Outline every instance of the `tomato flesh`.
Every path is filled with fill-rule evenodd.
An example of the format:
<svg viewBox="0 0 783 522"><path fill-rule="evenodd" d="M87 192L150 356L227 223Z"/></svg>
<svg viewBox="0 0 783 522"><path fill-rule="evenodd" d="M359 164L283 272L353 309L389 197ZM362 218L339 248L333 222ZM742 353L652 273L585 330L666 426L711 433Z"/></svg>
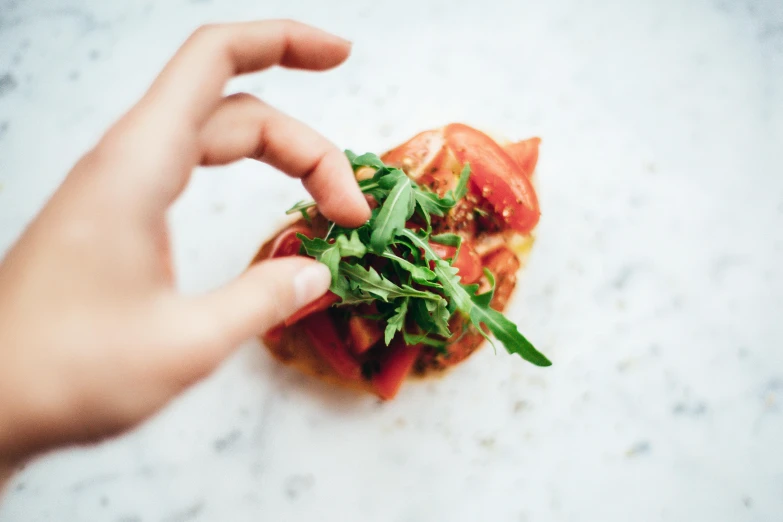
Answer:
<svg viewBox="0 0 783 522"><path fill-rule="evenodd" d="M373 375L372 380L373 387L378 396L385 400L389 400L394 398L398 392L401 386L413 367L421 352L422 345L407 346L401 339L397 339L388 347L388 351L380 362L380 368L379 372Z"/></svg>
<svg viewBox="0 0 783 522"><path fill-rule="evenodd" d="M427 172L439 167L445 156L445 142L441 130L428 130L420 133L401 145L385 153L381 158L385 164L401 168L411 177L415 180Z"/></svg>
<svg viewBox="0 0 783 522"><path fill-rule="evenodd" d="M453 261L452 266L456 268L463 284L470 284L476 281L482 276L483 272L481 260L470 242L463 240L458 257ZM456 247L443 245L438 243L430 242L431 249L442 259L452 259L456 252Z"/></svg>
<svg viewBox="0 0 783 522"><path fill-rule="evenodd" d="M277 237L272 246L269 257L273 258L295 256L299 254L301 245L301 241L296 234L302 234L308 237L312 237L312 232L307 228L303 226L292 226L284 231Z"/></svg>
<svg viewBox="0 0 783 522"><path fill-rule="evenodd" d="M539 147L541 140L537 136L529 139L507 145L503 147L508 154L517 164L522 172L528 177L532 176L538 161Z"/></svg>
<svg viewBox="0 0 783 522"><path fill-rule="evenodd" d="M517 274L521 264L518 257L512 250L507 247L503 247L488 254L483 258L482 263L485 266L493 273L496 279L495 293L492 303L492 307L498 310L502 310L507 304L515 287Z"/></svg>
<svg viewBox="0 0 783 522"><path fill-rule="evenodd" d="M351 345L355 354L360 354L365 352L378 342L383 336L383 331L378 321L358 316L351 316L348 321L348 327L351 339Z"/></svg>
<svg viewBox="0 0 783 522"><path fill-rule="evenodd" d="M284 321L285 326L289 326L314 313L326 310L341 299L331 291L327 291L324 295L300 309Z"/></svg>
<svg viewBox="0 0 783 522"><path fill-rule="evenodd" d="M529 179L521 171L517 164L494 140L477 130L462 124L451 124L445 127L444 134L448 145L460 163L471 163L471 186L473 190L491 203L495 211L510 228L521 233L529 233L538 222L540 214L537 198Z"/></svg>
<svg viewBox="0 0 783 522"><path fill-rule="evenodd" d="M269 343L275 344L280 342L283 338L284 326L282 325L278 325L268 330L266 334L264 334L263 338L266 343L271 344Z"/></svg>
<svg viewBox="0 0 783 522"><path fill-rule="evenodd" d="M325 310L305 317L301 322L304 330L312 345L324 361L328 363L341 378L353 381L359 380L361 376L361 369L359 364L349 353L346 345L341 338L332 319Z"/></svg>

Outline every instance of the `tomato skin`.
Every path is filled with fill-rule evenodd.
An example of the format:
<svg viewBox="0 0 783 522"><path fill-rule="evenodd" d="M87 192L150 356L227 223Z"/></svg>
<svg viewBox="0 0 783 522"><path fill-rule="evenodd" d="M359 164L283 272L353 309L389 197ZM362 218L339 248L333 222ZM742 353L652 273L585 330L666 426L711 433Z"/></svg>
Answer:
<svg viewBox="0 0 783 522"><path fill-rule="evenodd" d="M373 387L377 395L384 400L391 400L396 396L402 384L412 369L415 362L421 353L422 345L407 346L402 340L398 338L389 346L386 354L380 362L380 368L379 372L373 375L372 380Z"/></svg>
<svg viewBox="0 0 783 522"><path fill-rule="evenodd" d="M340 300L339 296L328 290L324 295L304 306L284 321L285 326L289 326L296 323L305 317L317 312L319 312L327 309Z"/></svg>
<svg viewBox="0 0 783 522"><path fill-rule="evenodd" d="M507 247L503 247L486 255L482 260L482 264L490 270L496 279L495 293L491 305L494 309L503 311L511 296L516 285L517 275L521 265L519 258L512 250Z"/></svg>
<svg viewBox="0 0 783 522"><path fill-rule="evenodd" d="M283 231L275 240L271 248L269 257L272 258L296 256L300 253L301 241L296 235L301 233L307 237L312 237L312 230L300 225L295 225Z"/></svg>
<svg viewBox="0 0 783 522"><path fill-rule="evenodd" d="M330 315L325 310L308 316L301 320L301 325L312 345L324 361L330 365L341 378L355 382L361 378L361 369L359 363L351 356L345 343L341 338Z"/></svg>
<svg viewBox="0 0 783 522"><path fill-rule="evenodd" d="M476 281L482 276L483 272L481 260L470 242L464 239L458 257L453 262L452 266L458 269L458 274L463 284L470 284ZM456 247L448 246L437 243L430 242L431 249L440 257L444 259L449 259L453 257L456 251Z"/></svg>
<svg viewBox="0 0 783 522"><path fill-rule="evenodd" d="M265 343L270 344L276 344L282 341L284 329L284 325L279 325L272 328L265 333L263 337Z"/></svg>
<svg viewBox="0 0 783 522"><path fill-rule="evenodd" d="M459 175L447 167L443 166L436 169L432 169L422 175L417 182L428 187L440 196L444 197L448 191L455 189L458 183Z"/></svg>
<svg viewBox="0 0 783 522"><path fill-rule="evenodd" d="M381 158L384 163L403 169L415 180L430 171L439 168L445 157L445 142L441 130L429 130L420 133L401 145L385 153Z"/></svg>
<svg viewBox="0 0 783 522"><path fill-rule="evenodd" d="M348 319L348 328L351 339L351 346L355 354L361 354L367 351L381 339L384 333L378 321L354 315Z"/></svg>
<svg viewBox="0 0 783 522"><path fill-rule="evenodd" d="M447 144L460 163L471 163L471 186L474 191L491 203L495 211L510 228L524 234L530 232L538 222L540 215L538 200L529 179L521 171L517 164L494 140L477 130L463 124L454 123L445 127L444 132Z"/></svg>
<svg viewBox="0 0 783 522"><path fill-rule="evenodd" d="M312 237L312 231L308 228L301 225L294 225L281 233L275 240L271 248L269 258L289 257L298 255L301 247L301 241L296 234L301 234L307 237ZM339 301L339 297L330 291L327 291L324 295L306 305L289 317L284 322L284 326L289 326L297 322L303 318L316 312L328 309L330 306Z"/></svg>
<svg viewBox="0 0 783 522"><path fill-rule="evenodd" d="M520 169L528 178L532 176L538 161L539 151L539 147L541 139L537 137L533 137L528 139L506 145L503 148L514 161L516 162Z"/></svg>

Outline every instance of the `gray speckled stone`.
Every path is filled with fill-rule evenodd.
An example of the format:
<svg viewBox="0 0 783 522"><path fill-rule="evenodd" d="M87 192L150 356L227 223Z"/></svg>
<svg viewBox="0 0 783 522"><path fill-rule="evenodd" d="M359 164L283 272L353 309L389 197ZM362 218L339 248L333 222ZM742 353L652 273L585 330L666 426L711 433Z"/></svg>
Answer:
<svg viewBox="0 0 783 522"><path fill-rule="evenodd" d="M200 22L291 16L335 31L354 40L354 55L343 67L323 75L277 70L236 80L230 90L247 90L316 127L340 145L360 151L384 149L425 128L457 119L514 138L541 135L539 238L509 314L556 364L545 371L486 349L439 381L410 383L391 405L330 389L275 364L256 342L249 342L215 374L135 432L94 448L64 451L37 460L12 481L0 506L0 520L152 521L251 520L496 521L633 520L712 521L779 520L783 517L783 186L783 4L779 0L538 2L444 1L321 2L70 0L0 1L0 248L8 247L85 150L139 96L178 45ZM281 223L284 209L303 195L300 185L251 161L197 174L171 216L180 286L196 292L224 283L243 269L259 243Z"/></svg>

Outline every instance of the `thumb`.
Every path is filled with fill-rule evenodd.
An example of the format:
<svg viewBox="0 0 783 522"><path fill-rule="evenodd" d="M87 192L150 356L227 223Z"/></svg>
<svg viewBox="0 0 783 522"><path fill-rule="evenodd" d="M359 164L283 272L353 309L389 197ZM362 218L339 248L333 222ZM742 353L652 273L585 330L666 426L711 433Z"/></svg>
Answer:
<svg viewBox="0 0 783 522"><path fill-rule="evenodd" d="M218 340L228 350L250 337L267 331L304 306L322 295L328 290L331 280L331 274L325 265L305 257L290 257L268 260L255 265L229 284L209 294L195 298L196 317L202 317L207 325L214 326Z"/></svg>

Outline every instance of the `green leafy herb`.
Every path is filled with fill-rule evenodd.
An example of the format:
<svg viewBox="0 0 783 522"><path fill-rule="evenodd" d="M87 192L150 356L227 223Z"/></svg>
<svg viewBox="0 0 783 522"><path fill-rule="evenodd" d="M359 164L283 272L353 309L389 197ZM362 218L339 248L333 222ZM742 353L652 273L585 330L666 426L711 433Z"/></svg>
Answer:
<svg viewBox="0 0 783 522"><path fill-rule="evenodd" d="M400 302L394 314L388 319L386 328L385 329L385 335L384 339L386 345L389 345L395 334L400 331L403 330L408 309L409 298L406 297L400 300Z"/></svg>
<svg viewBox="0 0 783 522"><path fill-rule="evenodd" d="M385 323L384 342L388 345L396 335L402 335L406 344L422 344L444 351L456 334L449 329L455 313L465 317L462 335L473 329L488 339L491 333L510 353L516 354L536 365L547 366L551 362L533 347L512 322L491 307L495 282L493 274L485 268L485 276L490 286L489 291L478 294L479 285L463 285L455 267L437 255L430 242L457 248L451 262L459 255L463 237L450 233L431 235L432 216L442 217L449 213L467 193L471 169L467 163L462 169L457 185L442 197L412 180L401 170L384 164L378 156L370 153L361 155L346 150L346 155L355 171L361 168L375 168L375 175L358 183L362 192L373 197L378 203L369 222L356 229L349 229L330 223L326 238L309 238L299 234L304 252L328 266L332 276L331 290L342 299L336 306L375 303L379 311L368 315ZM316 204L312 202L297 202L288 212L300 212L309 219L308 209ZM414 215L427 226L418 232L406 227Z"/></svg>
<svg viewBox="0 0 783 522"><path fill-rule="evenodd" d="M388 301L400 297L417 297L421 299L435 300L442 299L436 294L417 290L407 285L403 285L399 286L388 279L382 276L373 268L365 268L359 265L340 262L340 271L349 281L356 290L362 292L369 293L384 301Z"/></svg>
<svg viewBox="0 0 783 522"><path fill-rule="evenodd" d="M449 343L448 340L432 336L426 333L411 333L403 330L403 337L406 344L410 346L420 344L431 346L438 349L439 351L444 352Z"/></svg>
<svg viewBox="0 0 783 522"><path fill-rule="evenodd" d="M451 233L443 233L445 234L434 235L430 237L430 241L447 246L456 247L455 253L452 258L452 262L458 258L460 253L461 246L463 238L459 235Z"/></svg>
<svg viewBox="0 0 783 522"><path fill-rule="evenodd" d="M410 273L413 280L422 284L429 284L436 278L436 274L426 266L414 264L390 252L386 252L381 255L385 258L392 260L404 270Z"/></svg>
<svg viewBox="0 0 783 522"><path fill-rule="evenodd" d="M367 252L367 246L360 240L358 230L353 230L350 235L350 239L348 235L338 235L335 242L339 248L341 257L353 257L362 258Z"/></svg>
<svg viewBox="0 0 783 522"><path fill-rule="evenodd" d="M391 241L396 231L405 227L406 221L411 217L413 210L412 184L407 175L399 178L391 190L388 196L382 205L381 210L371 224L373 230L370 241L372 248L378 253L382 252Z"/></svg>
<svg viewBox="0 0 783 522"><path fill-rule="evenodd" d="M383 169L385 166L378 156L372 153L366 153L358 156L350 150L346 150L345 153L355 171L356 170L361 167L372 167L378 169Z"/></svg>
<svg viewBox="0 0 783 522"><path fill-rule="evenodd" d="M413 315L415 322L427 331L448 338L451 334L448 323L451 315L448 311L446 299L442 298L436 301L417 299L413 299Z"/></svg>

